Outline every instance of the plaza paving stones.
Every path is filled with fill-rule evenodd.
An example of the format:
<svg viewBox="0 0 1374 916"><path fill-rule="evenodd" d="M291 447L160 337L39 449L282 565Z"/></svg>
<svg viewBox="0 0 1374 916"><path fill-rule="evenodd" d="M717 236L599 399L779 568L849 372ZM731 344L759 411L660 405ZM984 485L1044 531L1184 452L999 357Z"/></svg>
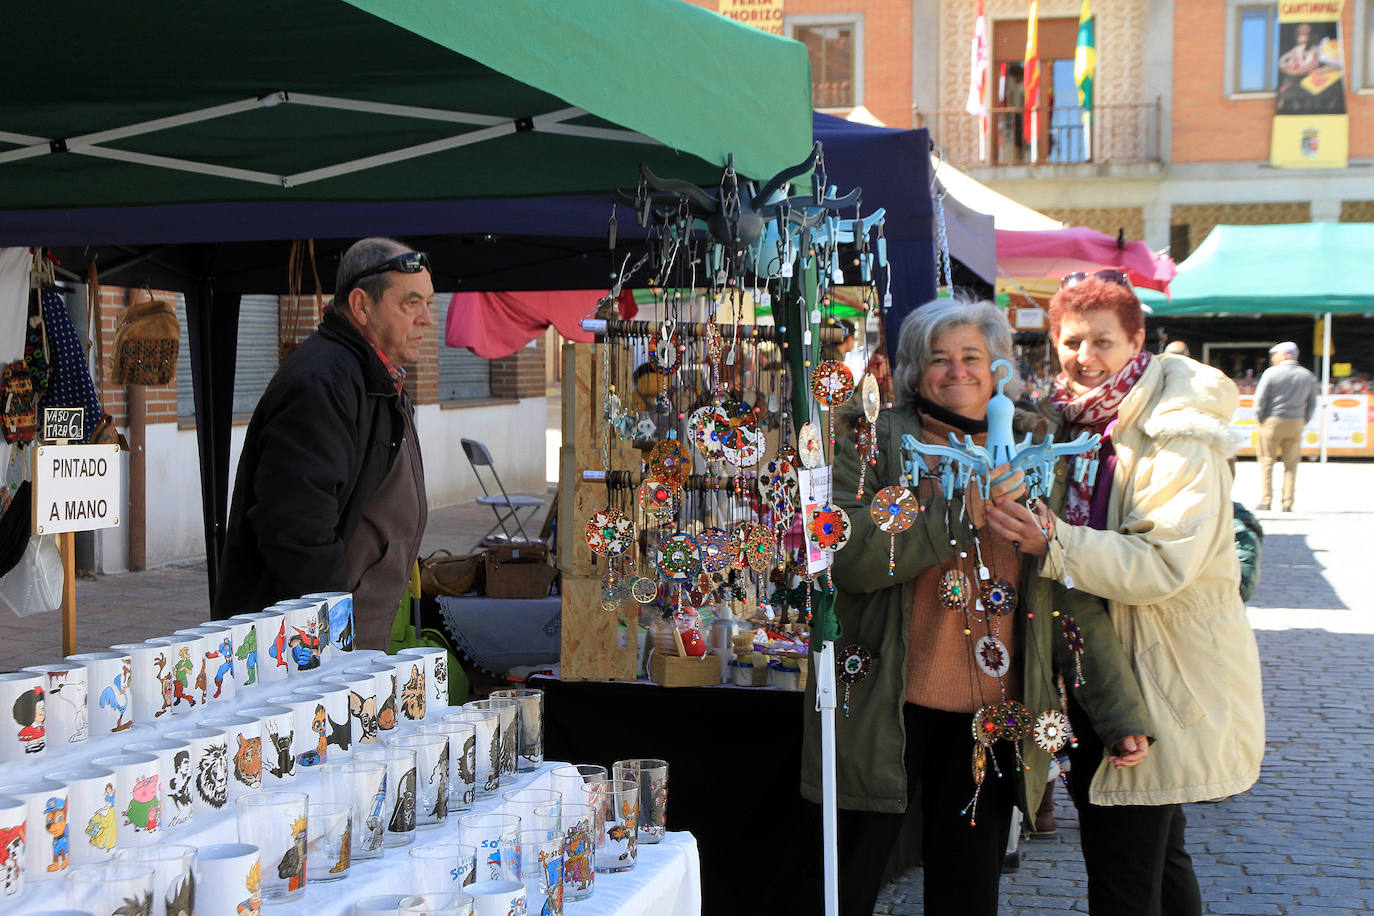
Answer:
<svg viewBox="0 0 1374 916"><path fill-rule="evenodd" d="M1374 732L1367 723L1374 704L1374 679L1368 674L1374 655L1374 566L1368 545L1374 532L1374 463L1346 461L1323 466L1305 461L1299 471L1294 513L1258 512L1266 533L1261 577L1249 610L1262 657L1268 745L1260 780L1251 791L1215 804L1187 805L1188 841L1202 889L1205 912L1216 914L1341 916L1374 912L1374 788L1369 779L1374 760ZM1062 785L1056 792L1058 836L1021 842L1022 866L1002 878L1001 912L1010 916L1086 911L1086 880L1078 847L1077 817ZM887 887L880 896L875 913L908 916L922 913L920 868L912 869ZM1241 461L1233 494L1249 506L1258 501L1258 471L1254 461Z"/></svg>

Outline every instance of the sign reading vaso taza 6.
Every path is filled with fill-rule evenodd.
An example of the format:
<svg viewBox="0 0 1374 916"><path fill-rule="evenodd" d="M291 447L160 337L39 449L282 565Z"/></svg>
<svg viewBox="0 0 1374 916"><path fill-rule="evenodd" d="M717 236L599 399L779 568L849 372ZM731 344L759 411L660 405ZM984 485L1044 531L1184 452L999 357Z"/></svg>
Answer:
<svg viewBox="0 0 1374 916"><path fill-rule="evenodd" d="M99 529L118 526L122 479L122 463L119 446L111 444L100 445L40 446L34 450L33 497L33 532L39 534Z"/></svg>
<svg viewBox="0 0 1374 916"><path fill-rule="evenodd" d="M80 441L85 439L84 422L84 408L78 407L64 408L43 408L43 433L42 438L45 442Z"/></svg>

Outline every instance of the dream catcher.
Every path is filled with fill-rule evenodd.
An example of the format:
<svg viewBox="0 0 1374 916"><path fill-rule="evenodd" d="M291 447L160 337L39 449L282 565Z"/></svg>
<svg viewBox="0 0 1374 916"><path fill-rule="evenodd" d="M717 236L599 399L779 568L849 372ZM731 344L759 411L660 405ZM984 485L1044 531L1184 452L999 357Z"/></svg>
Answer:
<svg viewBox="0 0 1374 916"><path fill-rule="evenodd" d="M839 651L836 660L836 675L845 686L842 707L845 716L850 717L850 696L852 687L862 682L870 675L873 665L873 656L867 648L857 643Z"/></svg>
<svg viewBox="0 0 1374 916"><path fill-rule="evenodd" d="M887 486L877 493L870 507L870 513L875 525L890 536L889 565L889 576L894 575L895 563L895 542L897 533L908 530L914 523L919 514L920 505L907 488L899 486Z"/></svg>

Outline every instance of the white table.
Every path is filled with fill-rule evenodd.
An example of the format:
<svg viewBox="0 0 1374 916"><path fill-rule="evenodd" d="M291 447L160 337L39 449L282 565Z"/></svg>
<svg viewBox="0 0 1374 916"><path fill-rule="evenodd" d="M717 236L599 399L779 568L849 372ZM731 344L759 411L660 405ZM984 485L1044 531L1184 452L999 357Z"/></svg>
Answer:
<svg viewBox="0 0 1374 916"><path fill-rule="evenodd" d="M661 844L640 844L636 867L624 873L596 873L593 895L584 900L566 903L564 912L572 916L698 916L701 912L700 864L696 841L689 832L669 832ZM267 696L285 692L283 688L307 686L343 667L329 664L311 675L294 677L285 682L241 690L233 703L212 703L202 715L200 709L148 726L138 725L117 736L106 736L75 745L63 755L48 753L39 759L0 765L0 783L25 781L47 772L89 762L92 758L121 751L126 743L152 739L167 731L190 727L203 716L224 715L239 707L263 705ZM409 865L405 847L388 849L381 858L354 861L347 878L338 882L308 885L302 898L289 904L263 903L273 913L317 916L351 916L355 900L374 895L408 893ZM415 844L456 842L458 817L470 813L491 813L501 809L500 793L516 788L547 787L549 770L560 764L548 761L535 771L517 774L515 782L491 797L478 800L469 811L452 813L445 825L415 832ZM162 831L160 842L198 846L237 842L237 830L231 804L215 818L197 817L185 826ZM0 903L4 916L18 916L67 907L61 877L36 881L27 872L24 895ZM321 782L317 771L307 769L283 789L311 793ZM415 726L402 721L390 736L412 733Z"/></svg>

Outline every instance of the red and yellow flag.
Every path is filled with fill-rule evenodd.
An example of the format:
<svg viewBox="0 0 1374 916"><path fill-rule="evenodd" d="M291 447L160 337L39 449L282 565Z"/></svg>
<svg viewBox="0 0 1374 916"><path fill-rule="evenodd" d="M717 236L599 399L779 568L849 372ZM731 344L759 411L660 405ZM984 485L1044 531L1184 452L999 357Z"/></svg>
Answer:
<svg viewBox="0 0 1374 916"><path fill-rule="evenodd" d="M1025 118L1025 134L1031 153L1031 160L1035 161L1038 148L1039 125L1035 112L1039 105L1040 85L1040 62L1038 54L1038 0L1031 0L1027 25L1027 35L1023 71Z"/></svg>

